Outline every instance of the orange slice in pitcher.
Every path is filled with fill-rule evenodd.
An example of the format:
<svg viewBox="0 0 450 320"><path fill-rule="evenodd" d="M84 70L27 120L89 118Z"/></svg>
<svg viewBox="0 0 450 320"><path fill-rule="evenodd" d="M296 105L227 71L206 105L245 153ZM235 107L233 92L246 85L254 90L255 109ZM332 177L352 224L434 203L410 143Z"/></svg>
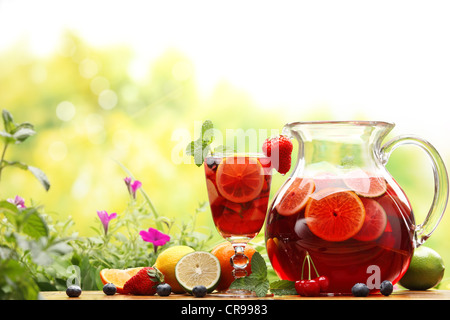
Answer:
<svg viewBox="0 0 450 320"><path fill-rule="evenodd" d="M383 233L386 228L387 224L387 216L385 211L383 207L376 201L372 199L368 198L361 198L365 209L366 214L364 223L362 229L352 238L362 241L373 241L379 238Z"/></svg>
<svg viewBox="0 0 450 320"><path fill-rule="evenodd" d="M305 212L306 223L312 233L325 240L335 242L347 240L357 234L361 229L364 223L365 217L365 209L363 203L355 193L350 191L343 191L337 188L335 193L328 189L324 189L316 193L314 198L311 198L306 207ZM323 197L319 196L324 193Z"/></svg>
<svg viewBox="0 0 450 320"><path fill-rule="evenodd" d="M242 203L250 201L257 197L260 193L264 184L264 174L263 169L257 158L242 156L231 156L223 159L217 168L216 179L217 188L222 196L228 200L237 203Z"/></svg>
<svg viewBox="0 0 450 320"><path fill-rule="evenodd" d="M289 216L297 213L304 208L308 201L309 197L315 190L315 185L313 179L306 179L296 178L288 188L281 200L276 206L277 212L281 215L285 216Z"/></svg>

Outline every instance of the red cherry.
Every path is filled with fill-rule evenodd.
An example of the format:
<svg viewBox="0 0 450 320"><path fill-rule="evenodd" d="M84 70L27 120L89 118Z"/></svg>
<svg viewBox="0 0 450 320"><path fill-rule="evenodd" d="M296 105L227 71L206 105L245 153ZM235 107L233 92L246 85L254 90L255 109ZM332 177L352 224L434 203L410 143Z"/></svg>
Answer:
<svg viewBox="0 0 450 320"><path fill-rule="evenodd" d="M321 276L314 279L319 283L320 288L320 292L327 292L327 291L329 284L329 279L325 276Z"/></svg>
<svg viewBox="0 0 450 320"><path fill-rule="evenodd" d="M303 288L305 296L319 296L320 292L320 287L319 282L314 279L310 280L306 280L303 286Z"/></svg>
<svg viewBox="0 0 450 320"><path fill-rule="evenodd" d="M305 295L304 290L304 285L305 281L308 281L306 280L297 280L295 283L295 287L296 291L299 295L303 296Z"/></svg>

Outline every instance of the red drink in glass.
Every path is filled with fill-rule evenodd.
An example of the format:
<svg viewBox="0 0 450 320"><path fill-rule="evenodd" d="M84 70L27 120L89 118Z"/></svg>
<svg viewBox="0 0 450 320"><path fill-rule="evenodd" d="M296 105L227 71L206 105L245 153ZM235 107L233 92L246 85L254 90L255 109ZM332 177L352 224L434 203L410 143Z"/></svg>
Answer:
<svg viewBox="0 0 450 320"><path fill-rule="evenodd" d="M206 158L204 167L205 171L208 194L213 220L218 231L224 238L230 241L247 241L252 239L260 232L265 220L269 198L271 179L269 159L263 156L232 155L227 157L217 156L211 156Z"/></svg>

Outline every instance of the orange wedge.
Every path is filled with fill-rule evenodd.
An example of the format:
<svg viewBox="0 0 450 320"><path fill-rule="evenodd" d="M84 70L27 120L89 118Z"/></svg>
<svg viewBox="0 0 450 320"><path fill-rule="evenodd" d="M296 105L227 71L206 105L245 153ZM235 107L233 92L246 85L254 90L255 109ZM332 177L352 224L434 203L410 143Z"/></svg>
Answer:
<svg viewBox="0 0 450 320"><path fill-rule="evenodd" d="M103 284L109 283L113 283L117 289L117 293L124 293L123 288L126 282L132 277L138 273L143 267L134 267L136 268L120 269L102 269L100 272L100 277Z"/></svg>

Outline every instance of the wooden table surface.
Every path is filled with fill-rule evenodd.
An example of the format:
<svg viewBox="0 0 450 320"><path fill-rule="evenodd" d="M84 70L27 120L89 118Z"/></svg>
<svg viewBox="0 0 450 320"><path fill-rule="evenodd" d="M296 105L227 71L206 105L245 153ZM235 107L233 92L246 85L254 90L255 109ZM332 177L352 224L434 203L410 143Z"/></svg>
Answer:
<svg viewBox="0 0 450 320"><path fill-rule="evenodd" d="M261 298L255 297L238 298L243 300L329 300L450 300L450 290L430 290L422 291L396 290L389 296L384 296L380 294L369 295L368 297L338 296L304 297L296 295L274 296L272 295ZM83 291L79 298L69 298L64 291L47 291L41 293L42 298L46 300L179 300L198 300L236 300L237 298L233 297L225 297L214 294L209 294L200 299L187 294L172 294L167 297L161 297L157 295L149 296L144 296L117 294L110 296L105 295L102 291Z"/></svg>

